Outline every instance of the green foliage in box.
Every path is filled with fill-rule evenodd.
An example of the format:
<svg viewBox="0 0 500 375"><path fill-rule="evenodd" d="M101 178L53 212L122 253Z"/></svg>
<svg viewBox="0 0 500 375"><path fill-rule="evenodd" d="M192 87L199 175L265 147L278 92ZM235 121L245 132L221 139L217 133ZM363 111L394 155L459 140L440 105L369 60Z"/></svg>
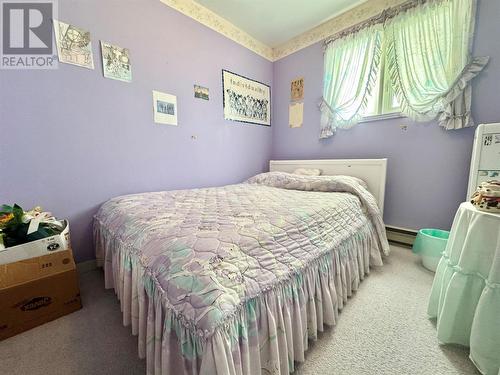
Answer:
<svg viewBox="0 0 500 375"><path fill-rule="evenodd" d="M28 235L28 230L31 220L42 214L42 209L38 207L26 212L19 205L15 204L13 206L3 205L0 208L0 247L10 247L37 240L58 234L62 231L57 226L49 222L40 222L37 230L29 234Z"/></svg>

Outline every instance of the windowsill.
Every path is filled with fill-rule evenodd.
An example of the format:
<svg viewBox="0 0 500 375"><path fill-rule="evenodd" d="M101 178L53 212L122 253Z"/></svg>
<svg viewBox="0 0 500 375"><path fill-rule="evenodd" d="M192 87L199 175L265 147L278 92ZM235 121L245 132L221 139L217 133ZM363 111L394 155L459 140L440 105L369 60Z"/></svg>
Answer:
<svg viewBox="0 0 500 375"><path fill-rule="evenodd" d="M389 113L385 114L368 116L364 117L359 121L360 123L377 121L384 120L399 118L401 118L406 117L400 112L392 112L394 113Z"/></svg>

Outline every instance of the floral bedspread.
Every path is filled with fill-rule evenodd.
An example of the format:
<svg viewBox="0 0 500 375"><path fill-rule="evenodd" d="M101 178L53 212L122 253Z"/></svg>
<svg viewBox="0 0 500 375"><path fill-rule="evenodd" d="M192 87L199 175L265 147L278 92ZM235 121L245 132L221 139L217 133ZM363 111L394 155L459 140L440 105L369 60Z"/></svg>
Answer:
<svg viewBox="0 0 500 375"><path fill-rule="evenodd" d="M381 216L374 197L367 190L362 181L348 176L300 176L277 172L256 175L245 183L213 188L146 193L117 197L103 204L95 218L98 224L119 241L126 244L131 256L137 257L162 293L163 304L188 326L205 337L209 336L250 299L260 295L298 274L311 263L355 234L370 221L378 234L379 248L387 253L389 249ZM378 249L370 254L373 264L382 263Z"/></svg>

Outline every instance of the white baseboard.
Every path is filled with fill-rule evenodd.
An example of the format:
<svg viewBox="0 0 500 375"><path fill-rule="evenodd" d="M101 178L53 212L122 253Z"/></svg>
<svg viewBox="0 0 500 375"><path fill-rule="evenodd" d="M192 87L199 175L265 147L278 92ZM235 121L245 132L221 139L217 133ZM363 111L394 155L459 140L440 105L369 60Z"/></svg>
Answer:
<svg viewBox="0 0 500 375"><path fill-rule="evenodd" d="M386 227L387 229L399 231L413 233L416 235L418 232L419 231L414 229L402 227L391 225L386 225Z"/></svg>
<svg viewBox="0 0 500 375"><path fill-rule="evenodd" d="M83 273L91 271L97 268L97 264L95 259L93 260L92 260L81 262L76 264L76 266L78 273Z"/></svg>
<svg viewBox="0 0 500 375"><path fill-rule="evenodd" d="M416 234L417 236L417 231L410 229L393 226L386 226L387 235L389 242L399 245L407 246L408 247L412 247L415 240Z"/></svg>

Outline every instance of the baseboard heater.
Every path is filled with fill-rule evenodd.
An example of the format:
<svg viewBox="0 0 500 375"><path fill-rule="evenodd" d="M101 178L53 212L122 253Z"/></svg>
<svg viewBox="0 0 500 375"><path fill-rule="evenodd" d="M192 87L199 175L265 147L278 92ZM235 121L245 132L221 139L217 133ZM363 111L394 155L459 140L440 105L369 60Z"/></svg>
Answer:
<svg viewBox="0 0 500 375"><path fill-rule="evenodd" d="M409 229L391 226L386 226L386 231L389 242L399 246L412 247L415 240L416 234L417 236L417 231Z"/></svg>

